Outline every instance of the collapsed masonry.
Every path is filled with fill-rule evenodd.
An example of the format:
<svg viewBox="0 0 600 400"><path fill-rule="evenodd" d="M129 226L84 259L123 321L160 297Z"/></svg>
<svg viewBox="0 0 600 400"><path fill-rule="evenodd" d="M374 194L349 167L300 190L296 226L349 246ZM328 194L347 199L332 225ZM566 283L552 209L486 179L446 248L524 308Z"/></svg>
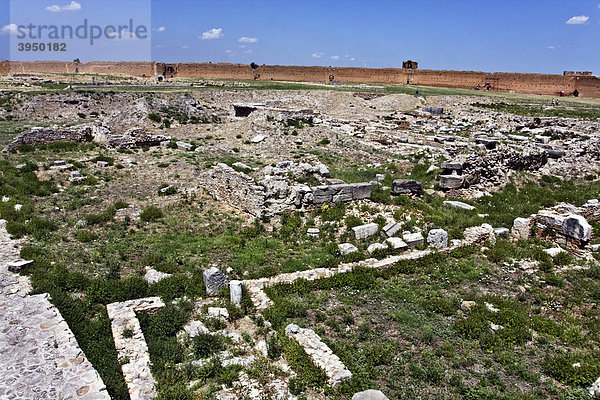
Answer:
<svg viewBox="0 0 600 400"><path fill-rule="evenodd" d="M131 128L124 133L119 135L111 133L111 129L100 123L89 126L84 126L71 128L67 128L55 126L46 128L39 127L35 127L17 136L2 152L11 152L19 150L23 145L38 146L61 142L72 142L77 143L94 142L116 148L137 148L164 145L172 139L170 137L159 135L155 135L150 132L137 128Z"/></svg>
<svg viewBox="0 0 600 400"><path fill-rule="evenodd" d="M89 126L78 130L56 127L45 128L35 127L30 130L22 133L15 138L4 150L4 152L9 152L18 150L21 146L26 145L36 146L45 145L58 142L84 142L92 140L92 130Z"/></svg>
<svg viewBox="0 0 600 400"><path fill-rule="evenodd" d="M208 172L198 176L198 182L204 188L215 198L258 218L282 214L287 211L312 205L318 205L331 202L345 202L370 198L372 191L372 183L355 183L351 184L339 183L328 184L311 187L307 185L290 183L290 176L294 177L305 173L313 173L328 176L329 172L323 164L312 165L307 163L299 164L288 161L277 163L275 167L269 166L260 171L262 178L258 183L246 173L235 169L223 163L219 163ZM252 170L245 166L247 171Z"/></svg>
<svg viewBox="0 0 600 400"><path fill-rule="evenodd" d="M549 154L546 150L539 148L516 149L503 145L483 154L476 152L471 152L460 161L447 162L442 164L442 172L439 177L441 188L446 190L463 188L478 184L488 186L496 186L506 184L508 171L537 171L548 162Z"/></svg>
<svg viewBox="0 0 600 400"><path fill-rule="evenodd" d="M532 236L538 237L552 242L558 245L564 246L572 252L579 253L581 249L588 245L592 237L592 228L587 221L600 221L600 202L594 199L589 201L580 207L576 207L572 205L563 203L549 209L541 210L536 214L532 214L529 218L516 218L514 221L511 236L515 239L526 239Z"/></svg>

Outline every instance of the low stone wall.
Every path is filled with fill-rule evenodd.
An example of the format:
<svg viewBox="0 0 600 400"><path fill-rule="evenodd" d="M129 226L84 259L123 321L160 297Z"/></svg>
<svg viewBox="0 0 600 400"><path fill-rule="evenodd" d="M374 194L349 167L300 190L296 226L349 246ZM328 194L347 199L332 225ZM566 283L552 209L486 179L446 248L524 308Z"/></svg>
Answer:
<svg viewBox="0 0 600 400"><path fill-rule="evenodd" d="M28 296L31 286L28 277L7 271L7 264L19 260L19 241L10 239L4 225L5 221L0 219L0 324L2 331L0 335L0 399L60 399L109 400L110 397L101 378L80 348L75 337L58 310L51 302L48 294Z"/></svg>
<svg viewBox="0 0 600 400"><path fill-rule="evenodd" d="M131 400L147 400L156 397L155 381L151 373L150 365L151 365L147 344L136 315L137 311L154 310L165 306L158 296L121 302L106 305L108 315L111 322L111 327L116 349L120 359L127 359L126 363L122 364L122 370L127 385ZM132 335L123 335L126 330Z"/></svg>
<svg viewBox="0 0 600 400"><path fill-rule="evenodd" d="M24 132L17 136L4 150L4 152L15 151L22 145L33 145L31 146L45 145L57 142L83 142L90 138L91 141L91 128L78 130L55 127L49 128L33 128L29 131Z"/></svg>
<svg viewBox="0 0 600 400"><path fill-rule="evenodd" d="M290 284L299 279L305 279L309 281L326 278L342 273L351 272L356 266L379 269L384 269L389 268L401 260L412 260L421 258L431 254L434 250L426 249L424 250L411 250L399 255L390 256L380 260L373 258L353 263L344 263L335 268L317 268L315 269L282 274L268 278L262 278L242 281L242 282L257 310L264 310L270 306L272 302L266 294L263 289L276 284ZM480 245L488 241L495 242L495 236L493 227L487 224L481 226L469 227L465 231L463 240L453 240L448 247L439 251L449 252L463 246Z"/></svg>
<svg viewBox="0 0 600 400"><path fill-rule="evenodd" d="M204 188L215 198L252 215L258 218L263 216L266 197L263 187L257 185L253 178L242 172L237 171L225 164L220 163L207 173L200 175L198 179L200 186Z"/></svg>
<svg viewBox="0 0 600 400"><path fill-rule="evenodd" d="M331 202L347 202L357 200L367 199L371 197L372 189L372 183L353 183L351 184L344 184L326 185L314 187L311 188L312 194L312 204L316 205Z"/></svg>
<svg viewBox="0 0 600 400"><path fill-rule="evenodd" d="M328 384L335 388L345 381L351 378L352 374L341 361L325 343L321 341L320 337L311 329L300 328L298 325L290 324L285 329L286 335L300 344L318 367L322 368L329 379Z"/></svg>
<svg viewBox="0 0 600 400"><path fill-rule="evenodd" d="M572 252L577 253L590 242L593 235L593 230L588 221L596 221L600 220L600 203L596 200L590 200L579 208L569 204L560 204L549 209L541 210L527 218L516 218L513 224L511 236L515 239L526 239L533 235L566 247Z"/></svg>
<svg viewBox="0 0 600 400"><path fill-rule="evenodd" d="M159 146L170 141L171 136L155 135L145 130L137 128L131 128L122 135L118 135L112 134L107 137L107 146L115 148L137 148Z"/></svg>
<svg viewBox="0 0 600 400"><path fill-rule="evenodd" d="M100 144L115 148L137 148L154 146L158 146L171 140L169 136L155 135L150 132L137 128L130 129L121 135L112 134L109 128L99 123L90 126L81 126L75 129L71 129L58 127L40 128L33 128L29 131L24 132L17 136L4 150L4 152L16 151L22 145L29 145L36 146L59 142L80 142L93 141Z"/></svg>

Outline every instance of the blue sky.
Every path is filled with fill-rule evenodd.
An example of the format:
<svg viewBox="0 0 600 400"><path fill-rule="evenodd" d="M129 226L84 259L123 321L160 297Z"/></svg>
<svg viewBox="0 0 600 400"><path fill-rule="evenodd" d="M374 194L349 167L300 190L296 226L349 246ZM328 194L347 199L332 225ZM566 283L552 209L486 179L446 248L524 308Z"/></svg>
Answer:
<svg viewBox="0 0 600 400"><path fill-rule="evenodd" d="M69 20L74 24L81 20L84 14L94 8L93 16L104 24L135 18L152 26L151 41L141 54L149 59L170 62L231 62L267 64L385 67L399 67L404 59L418 60L420 68L470 70L560 73L564 70L591 70L600 75L600 0L362 0L323 0L319 1L251 0L127 0L76 0L80 7L73 6L73 0L12 0L13 9L27 10L25 14L40 23L53 19ZM135 53L132 49L144 45L137 42L116 46L111 42L104 47L81 47L76 54L83 61L102 59L122 60ZM0 59L10 59L10 33L6 28L0 36ZM0 27L12 23L8 9L9 0L0 0L2 4Z"/></svg>

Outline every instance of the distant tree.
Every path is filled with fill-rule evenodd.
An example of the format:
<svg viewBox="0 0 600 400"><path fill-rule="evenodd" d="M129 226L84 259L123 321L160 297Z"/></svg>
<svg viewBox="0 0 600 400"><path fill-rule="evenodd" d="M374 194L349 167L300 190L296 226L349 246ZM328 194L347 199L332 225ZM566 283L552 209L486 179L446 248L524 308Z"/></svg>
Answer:
<svg viewBox="0 0 600 400"><path fill-rule="evenodd" d="M81 59L77 58L72 61L77 64L82 62L79 60Z"/></svg>
<svg viewBox="0 0 600 400"><path fill-rule="evenodd" d="M252 70L254 70L258 68L258 66L255 62L251 62L250 66Z"/></svg>

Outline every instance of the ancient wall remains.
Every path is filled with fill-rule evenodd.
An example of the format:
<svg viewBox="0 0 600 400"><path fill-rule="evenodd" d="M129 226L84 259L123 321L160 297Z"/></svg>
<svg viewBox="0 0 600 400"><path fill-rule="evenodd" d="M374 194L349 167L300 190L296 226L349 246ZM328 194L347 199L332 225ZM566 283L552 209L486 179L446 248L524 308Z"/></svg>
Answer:
<svg viewBox="0 0 600 400"><path fill-rule="evenodd" d="M15 138L3 151L8 152L17 150L22 145L29 145L33 146L44 145L57 142L84 142L91 136L92 132L91 128L86 128L79 130L55 127L45 128L38 127L22 133Z"/></svg>
<svg viewBox="0 0 600 400"><path fill-rule="evenodd" d="M377 84L403 84L510 92L551 95L558 96L562 92L571 95L576 89L580 96L600 98L600 78L592 75L579 73L569 73L561 75L520 73L491 73L476 71L459 71L394 68L366 68L344 67L258 65L253 68L247 64L213 63L175 63L171 64L150 62L97 62L81 63L48 61L32 62L16 62L2 61L0 65L0 73L41 73L45 72L64 73L87 73L125 75L150 78L159 75L169 78L179 77L188 78L262 80L321 82L325 83L330 81Z"/></svg>

